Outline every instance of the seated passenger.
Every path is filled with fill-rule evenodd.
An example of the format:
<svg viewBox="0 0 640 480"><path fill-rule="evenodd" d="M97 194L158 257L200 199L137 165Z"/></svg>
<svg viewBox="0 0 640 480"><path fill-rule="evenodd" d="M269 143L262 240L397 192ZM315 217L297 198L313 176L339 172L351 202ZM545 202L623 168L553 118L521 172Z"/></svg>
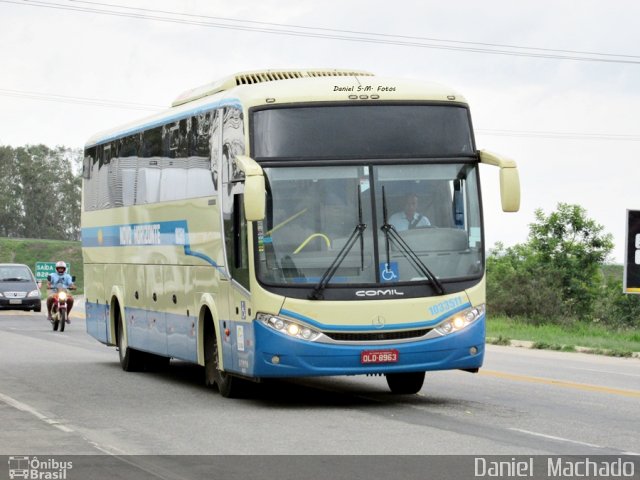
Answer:
<svg viewBox="0 0 640 480"><path fill-rule="evenodd" d="M407 195L405 202L404 211L394 213L389 219L389 223L394 226L397 231L403 231L417 228L430 226L431 224L428 218L424 215L417 212L418 202L418 196L414 193Z"/></svg>

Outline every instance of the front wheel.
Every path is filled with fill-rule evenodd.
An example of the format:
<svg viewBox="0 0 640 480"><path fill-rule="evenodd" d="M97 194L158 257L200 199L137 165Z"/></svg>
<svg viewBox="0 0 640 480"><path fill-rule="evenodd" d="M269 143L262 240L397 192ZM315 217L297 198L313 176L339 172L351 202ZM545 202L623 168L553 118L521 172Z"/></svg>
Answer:
<svg viewBox="0 0 640 480"><path fill-rule="evenodd" d="M205 339L205 385L210 386L217 385L219 391L222 396L226 398L236 398L242 394L244 381L238 378L232 376L223 371L219 370L218 351L216 339L214 335L207 335Z"/></svg>
<svg viewBox="0 0 640 480"><path fill-rule="evenodd" d="M395 394L415 394L420 391L423 385L425 377L425 372L407 372L405 373L400 373L386 374L386 379L391 392Z"/></svg>
<svg viewBox="0 0 640 480"><path fill-rule="evenodd" d="M64 332L67 318L67 311L63 309L62 308L59 312L59 317L60 321L59 325L60 329L60 332Z"/></svg>

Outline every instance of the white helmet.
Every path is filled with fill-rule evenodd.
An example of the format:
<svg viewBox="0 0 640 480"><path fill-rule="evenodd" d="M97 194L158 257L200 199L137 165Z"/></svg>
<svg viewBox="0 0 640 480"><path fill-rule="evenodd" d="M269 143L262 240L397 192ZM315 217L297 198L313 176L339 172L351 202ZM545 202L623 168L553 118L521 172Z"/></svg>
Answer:
<svg viewBox="0 0 640 480"><path fill-rule="evenodd" d="M65 261L58 261L55 266L56 271L60 274L59 269L64 269L65 272L67 268ZM64 273L63 271L62 273Z"/></svg>

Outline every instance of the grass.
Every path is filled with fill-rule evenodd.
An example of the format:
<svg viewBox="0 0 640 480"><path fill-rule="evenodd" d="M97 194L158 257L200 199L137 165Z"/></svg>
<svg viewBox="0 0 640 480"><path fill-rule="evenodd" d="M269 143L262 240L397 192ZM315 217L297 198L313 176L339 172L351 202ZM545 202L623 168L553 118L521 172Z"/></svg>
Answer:
<svg viewBox="0 0 640 480"><path fill-rule="evenodd" d="M0 238L0 263L19 263L28 265L35 272L35 266L36 262L51 262L62 260L71 264L71 274L76 276L77 295L82 293L84 284L83 277L83 262L80 242L36 239L24 239ZM43 294L45 294L46 289L42 288Z"/></svg>
<svg viewBox="0 0 640 480"><path fill-rule="evenodd" d="M494 339L491 343L508 344L508 340L521 340L533 342L533 348L549 349L563 351L575 351L577 347L585 347L590 349L594 352L616 356L630 356L634 352L640 352L640 330L616 330L606 326L583 323L578 323L571 325L559 325L553 324L533 325L521 320L502 317L491 317L487 322L487 337Z"/></svg>

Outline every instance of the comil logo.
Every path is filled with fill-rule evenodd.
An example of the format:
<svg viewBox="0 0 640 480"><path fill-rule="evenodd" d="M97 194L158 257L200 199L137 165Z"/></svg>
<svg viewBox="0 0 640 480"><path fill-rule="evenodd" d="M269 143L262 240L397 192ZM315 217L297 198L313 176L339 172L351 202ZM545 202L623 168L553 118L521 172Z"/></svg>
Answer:
<svg viewBox="0 0 640 480"><path fill-rule="evenodd" d="M8 460L9 472L9 477L11 480L16 479L47 480L67 480L67 471L72 469L73 465L71 461L59 461L53 458L41 459L37 457L19 456L10 456Z"/></svg>
<svg viewBox="0 0 640 480"><path fill-rule="evenodd" d="M356 296L361 297L368 297L389 296L403 296L405 292L395 289L379 289L373 290L359 290L355 292Z"/></svg>

